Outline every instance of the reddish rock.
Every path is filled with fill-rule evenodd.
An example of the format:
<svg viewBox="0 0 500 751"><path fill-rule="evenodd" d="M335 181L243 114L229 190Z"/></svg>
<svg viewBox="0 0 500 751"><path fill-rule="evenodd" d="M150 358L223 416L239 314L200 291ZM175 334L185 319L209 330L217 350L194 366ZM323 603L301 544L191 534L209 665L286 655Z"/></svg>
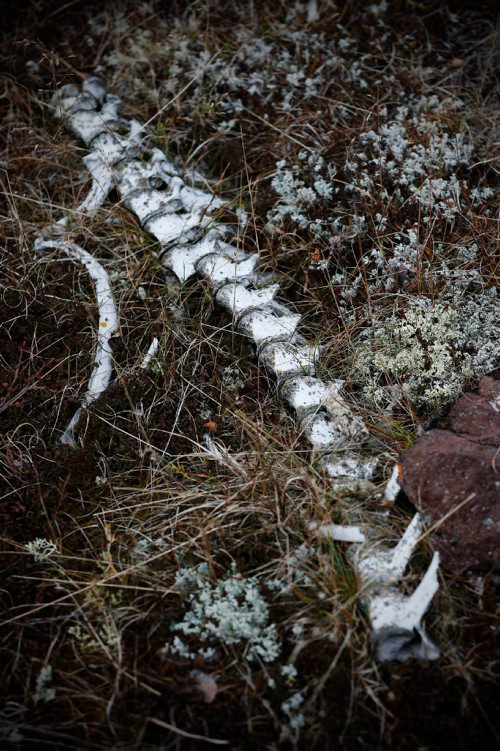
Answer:
<svg viewBox="0 0 500 751"><path fill-rule="evenodd" d="M500 413L493 408L490 400L478 394L465 394L453 407L449 415L450 428L455 433L465 435L468 439L485 445L500 447Z"/></svg>
<svg viewBox="0 0 500 751"><path fill-rule="evenodd" d="M500 392L500 383L489 378L482 381L479 394L465 394L453 408L449 416L450 430L431 429L402 458L402 486L414 503L429 517L431 524L439 524L430 537L442 556L443 567L458 573L483 573L500 568L498 545L500 537L500 452L500 414L491 403Z"/></svg>
<svg viewBox="0 0 500 751"><path fill-rule="evenodd" d="M494 400L500 398L500 381L490 377L483 377L479 385L479 394L483 397L488 400Z"/></svg>

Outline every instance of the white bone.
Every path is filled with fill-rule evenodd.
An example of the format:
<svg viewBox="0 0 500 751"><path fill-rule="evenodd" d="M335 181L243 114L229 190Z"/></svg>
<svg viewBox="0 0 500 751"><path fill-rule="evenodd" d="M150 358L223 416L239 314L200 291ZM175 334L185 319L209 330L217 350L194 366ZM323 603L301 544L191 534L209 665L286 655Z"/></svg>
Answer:
<svg viewBox="0 0 500 751"><path fill-rule="evenodd" d="M99 159L102 163L111 168L112 167L126 158L135 158L140 151L141 144L145 136L144 130L140 123L134 120L125 122L126 135L120 135L115 132L109 131L104 132L97 136L92 142L92 151L88 156L83 158L84 163L88 166L88 159Z"/></svg>
<svg viewBox="0 0 500 751"><path fill-rule="evenodd" d="M384 491L384 497L386 501L393 502L401 491L401 487L399 483L399 465L395 464L393 468L391 476L388 482Z"/></svg>
<svg viewBox="0 0 500 751"><path fill-rule="evenodd" d="M420 514L416 513L398 544L393 549L382 545L377 548L372 544L369 554L364 555L358 562L358 569L363 579L373 581L382 581L386 583L397 583L402 577L411 556L421 536L423 529Z"/></svg>
<svg viewBox="0 0 500 751"><path fill-rule="evenodd" d="M323 406L326 399L330 392L340 396L345 382L341 380L333 381L322 381L321 379L309 376L299 376L287 380L282 387L281 394L294 410L299 413Z"/></svg>
<svg viewBox="0 0 500 751"><path fill-rule="evenodd" d="M328 414L324 413L319 413L306 416L302 422L303 433L306 435L314 450L321 451L335 447L339 448L343 446L345 442L345 438L343 434L337 430L334 422Z"/></svg>
<svg viewBox="0 0 500 751"><path fill-rule="evenodd" d="M152 361L155 357L158 351L159 345L159 340L155 337L152 342L149 348L140 365L141 369L148 369Z"/></svg>
<svg viewBox="0 0 500 751"><path fill-rule="evenodd" d="M378 462L376 458L361 459L353 456L344 456L340 458L337 456L333 461L331 457L325 457L323 461L323 465L329 477L335 480L335 484L340 487L349 485L356 482L370 480L373 475Z"/></svg>
<svg viewBox="0 0 500 751"><path fill-rule="evenodd" d="M319 358L320 350L319 346L308 344L296 344L293 342L286 342L276 341L264 345L260 354L260 359L264 366L274 374L278 379L293 375L300 373L309 374L314 374L315 370L315 365Z"/></svg>
<svg viewBox="0 0 500 751"><path fill-rule="evenodd" d="M338 431L343 433L347 442L355 442L362 443L368 439L369 435L368 431L361 417L355 416L350 408L341 395L338 388L334 385L332 388L328 388L322 402L323 407L327 410L337 427Z"/></svg>
<svg viewBox="0 0 500 751"><path fill-rule="evenodd" d="M301 315L292 313L289 309L274 303L274 306L260 310L251 310L247 313L243 314L239 320L238 328L241 333L251 338L256 345L260 345L267 340L276 339L291 339L295 333L298 325L301 319Z"/></svg>
<svg viewBox="0 0 500 751"><path fill-rule="evenodd" d="M317 378L300 377L286 381L281 391L282 395L296 411L299 418L312 409L323 407L327 410L335 426L336 438L331 445L357 441L362 442L368 438L368 432L361 418L355 416L341 395L345 381L339 381L325 382ZM333 428L327 427L327 422L323 416L318 421L318 431L320 425L324 425L322 431L333 431Z"/></svg>
<svg viewBox="0 0 500 751"><path fill-rule="evenodd" d="M248 309L257 308L267 305L272 302L279 289L278 283L261 289L249 289L243 285L238 283L224 285L216 294L216 301L231 313L237 316Z"/></svg>
<svg viewBox="0 0 500 751"><path fill-rule="evenodd" d="M436 552L422 580L411 596L406 597L394 588L371 596L369 600L369 610L373 631L373 638L377 651L377 655L380 660L396 659L401 660L411 656L417 656L431 661L439 656L439 651L426 635L421 623L422 619L439 587L437 574L439 567L439 553Z"/></svg>
<svg viewBox="0 0 500 751"><path fill-rule="evenodd" d="M150 189L145 189L132 192L123 200L123 204L138 217L142 224L157 215L168 215L180 210L181 206L180 199L172 198L169 194L158 190Z"/></svg>
<svg viewBox="0 0 500 751"><path fill-rule="evenodd" d="M439 586L437 575L439 564L439 554L435 553L426 573L416 590L409 597L402 595L397 586L402 578L412 553L418 542L422 532L422 524L419 514L416 514L400 541L394 548L370 546L368 553L362 551L358 558L357 567L368 604L370 619L373 629L373 639L379 660L397 659L402 660L414 655L429 660L436 659L439 654L438 650L425 634L421 621L431 602Z"/></svg>
<svg viewBox="0 0 500 751"><path fill-rule="evenodd" d="M249 256L230 246L231 250L223 254L212 254L203 258L196 266L196 271L201 275L208 278L212 284L216 287L228 282L252 276L259 262L259 258L258 254L253 254Z"/></svg>
<svg viewBox="0 0 500 751"><path fill-rule="evenodd" d="M316 532L319 536L332 538L333 540L352 543L362 543L366 542L366 538L359 526L348 526L333 524L319 524L313 521L309 526L309 530Z"/></svg>
<svg viewBox="0 0 500 751"><path fill-rule="evenodd" d="M168 244L178 239L189 230L206 226L210 220L208 216L202 217L198 214L184 213L180 214L170 213L166 213L147 221L144 226L147 231L154 235L161 244Z"/></svg>
<svg viewBox="0 0 500 751"><path fill-rule="evenodd" d="M119 99L107 95L98 79L86 79L81 94L75 86L64 86L52 100L56 116L66 118L69 127L94 149L86 162L93 176L93 188L80 210L91 212L102 203L112 184L116 184L124 202L163 246L163 262L182 282L198 272L212 280L216 301L236 318L239 330L257 345L260 361L279 379L283 396L296 411L305 432L315 448L322 450L344 447L366 440L368 432L361 419L353 414L342 396L343 381L324 382L313 377L320 347L307 343L295 333L301 317L274 301L280 285L271 283L271 277L256 273L257 256L243 256L239 250L221 242L223 229L213 226L201 239L198 234L207 229L212 211L224 203L212 193L187 186L173 164L155 147L149 161L141 160L143 135L139 124L119 118ZM375 546L367 540L356 559L356 564L368 605L379 659L404 659L412 654L434 660L438 652L425 634L420 622L438 587L437 574L439 559L436 553L424 578L410 597L404 597L397 587L422 532L420 519L417 514L395 548ZM340 486L371 478L377 462L374 458L358 459L352 453L321 457L325 472ZM324 524L320 530L340 539L361 543L367 535L358 528ZM104 369L91 380L84 404L89 402L109 378ZM208 435L206 447L215 458L228 460ZM393 473L385 497L393 497L396 478ZM307 14L312 18L317 12L316 3L310 2ZM116 131L122 127L128 128L128 136L120 137ZM106 288L96 280L98 298ZM76 252L72 257L85 263L86 256ZM72 430L78 419L80 409L68 428ZM97 267L91 264L90 274L97 273ZM143 362L148 362L149 350ZM244 277L246 283L236 282Z"/></svg>
<svg viewBox="0 0 500 751"><path fill-rule="evenodd" d="M89 381L86 393L82 401L83 408L87 406L98 398L107 389L113 368L110 340L119 327L118 314L108 274L99 262L89 253L77 245L60 240L43 240L39 238L35 243L35 250L57 249L64 252L72 259L82 264L86 269L94 282L99 313L98 330L98 337L93 368ZM62 441L74 446L73 430L78 420L80 412L75 416L63 435Z"/></svg>
<svg viewBox="0 0 500 751"><path fill-rule="evenodd" d="M163 265L174 273L182 283L192 276L196 274L196 265L200 260L206 256L217 252L219 245L219 233L215 231L211 231L195 244L184 246L177 246L166 252L162 258Z"/></svg>

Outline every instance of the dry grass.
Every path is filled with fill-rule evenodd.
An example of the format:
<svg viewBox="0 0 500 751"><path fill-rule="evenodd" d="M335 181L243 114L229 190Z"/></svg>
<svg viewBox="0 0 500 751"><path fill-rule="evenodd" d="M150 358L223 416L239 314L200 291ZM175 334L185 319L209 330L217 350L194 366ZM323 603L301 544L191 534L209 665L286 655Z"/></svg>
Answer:
<svg viewBox="0 0 500 751"><path fill-rule="evenodd" d="M483 126L494 110L494 25L491 9L397 2L378 27L364 4L318 4L319 18L307 25L306 9L284 24L290 4L196 3L163 7L158 3L103 5L35 3L7 29L3 49L9 72L4 80L2 176L3 208L1 407L2 549L4 620L2 652L4 699L0 728L4 747L187 749L210 748L218 738L234 749L468 748L471 743L493 744L495 676L493 582L487 577L480 595L471 582L447 575L426 624L444 654L437 664L376 665L370 651L367 619L347 550L340 544L317 539L307 530L310 522L363 520L382 537L397 540L408 519L408 509L397 508L389 518L380 515L384 482L394 458L414 442L433 411L405 397L389 415L366 399L353 369L361 331L382 321L404 299L441 299L446 287L430 273L442 255L454 267L479 270L485 287L495 278L495 219L490 199L449 221L434 213L426 225L422 210L412 202L347 190L346 154L355 153L360 134L379 126L381 107L395 108L405 91L464 99L464 108L426 115L456 131L468 130L475 147L473 164L461 170L472 187L494 184L493 129ZM378 454L381 468L373 484L349 496L328 483L248 345L213 304L208 288L199 280L181 287L166 276L156 257L157 247L129 213L111 199L95 218L75 217L74 240L103 260L114 278L122 328L114 342L115 380L81 423L76 451L57 442L85 392L91 367L96 314L93 287L83 271L57 254L38 256L31 250L37 233L79 204L90 184L80 159L86 152L48 113L46 104L56 85L92 74L97 68L108 89L122 96L125 113L147 123L154 140L185 167L201 169L230 203L223 220L238 225L237 208L246 209L248 224L238 224L243 246L260 252L263 267L284 275L283 294L304 317L304 331L324 344L323 372L347 379L350 401L363 416L372 434L366 452ZM214 643L214 660L203 658L197 638L186 639L197 657L188 660L163 648L173 640L172 623L182 621L188 604L175 580L180 569L206 565L212 587L227 577L233 565L242 577L257 578L282 645L279 658L269 663L248 660L248 643ZM280 159L299 166L302 150L337 165L332 177L340 192L311 206L309 220L339 214L344 229L315 235L289 217L273 231L267 220L278 199L270 183ZM288 111L281 100L292 84L275 59L283 51L313 79L330 53L313 42L307 64L292 43L293 30L337 43L349 35L354 40L336 74L330 68L314 97L297 97ZM396 279L402 288L373 288L366 259L373 248L394 249L399 234L416 225L426 250L416 273ZM250 90L246 79L229 92L220 77L249 40L264 40L274 50L263 65L265 76L275 75L276 93ZM216 425L214 436L230 458L216 461L203 444L207 421ZM52 541L58 552L38 562L26 546L38 537ZM160 337L160 353L150 371L138 367L154 335ZM409 584L416 583L431 553L425 544L414 562ZM478 245L475 261L453 260L456 246ZM235 76L258 71L258 60L243 57ZM215 698L200 688L200 673L216 681ZM361 59L366 89L349 71ZM353 232L354 216L366 216L365 230ZM183 44L189 52L178 58L178 72L169 67ZM194 59L205 61L198 77L189 69ZM230 98L241 100L241 111L228 111ZM281 592L266 587L268 580L282 580ZM52 668L44 690L41 669ZM242 382L228 386L235 371Z"/></svg>

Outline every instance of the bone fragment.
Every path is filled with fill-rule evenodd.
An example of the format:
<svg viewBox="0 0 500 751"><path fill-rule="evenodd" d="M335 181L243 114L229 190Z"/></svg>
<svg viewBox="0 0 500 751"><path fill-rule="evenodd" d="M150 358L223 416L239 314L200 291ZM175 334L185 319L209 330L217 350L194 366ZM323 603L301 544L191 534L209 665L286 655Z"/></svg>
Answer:
<svg viewBox="0 0 500 751"><path fill-rule="evenodd" d="M369 481L372 477L378 463L377 459L373 457L366 459L360 458L353 455L343 455L339 459L337 454L329 457L324 457L323 463L328 476L335 480L335 484L340 487L362 481Z"/></svg>
<svg viewBox="0 0 500 751"><path fill-rule="evenodd" d="M344 384L344 380L328 381L323 381L318 378L312 377L300 377L288 379L282 387L281 394L300 417L304 411L308 411L322 407L330 393L336 397L340 397Z"/></svg>
<svg viewBox="0 0 500 751"><path fill-rule="evenodd" d="M395 464L390 478L386 486L384 493L384 497L386 501L390 502L394 502L401 490L401 487L399 483L399 478L400 468L398 464Z"/></svg>
<svg viewBox="0 0 500 751"><path fill-rule="evenodd" d="M314 374L320 351L319 346L299 343L297 344L292 340L288 342L281 341L271 342L263 347L260 354L260 358L265 367L273 373L278 379L282 379L288 376L301 373L306 374Z"/></svg>
<svg viewBox="0 0 500 751"><path fill-rule="evenodd" d="M372 545L358 555L357 568L365 594L373 630L373 642L379 659L383 661L392 659L401 660L414 656L429 660L436 659L440 652L426 635L421 622L439 586L437 576L439 564L439 554L435 553L426 574L412 595L408 597L401 594L397 585L402 579L409 560L419 541L422 531L420 515L416 514L396 547L390 549L385 545Z"/></svg>
<svg viewBox="0 0 500 751"><path fill-rule="evenodd" d="M163 265L174 273L182 283L196 273L196 264L206 256L217 252L219 245L219 233L215 231L211 231L196 243L187 246L177 245L163 255L162 259Z"/></svg>
<svg viewBox="0 0 500 751"><path fill-rule="evenodd" d="M196 266L196 271L202 276L208 278L214 287L217 288L223 284L243 278L251 278L256 270L259 260L258 254L247 255L229 245L230 250L223 253L216 253L206 256L199 261Z"/></svg>
<svg viewBox="0 0 500 751"><path fill-rule="evenodd" d="M343 448L346 443L346 437L344 433L327 413L317 413L305 417L302 421L302 426L303 432L315 450L319 451L326 450L333 448Z"/></svg>
<svg viewBox="0 0 500 751"><path fill-rule="evenodd" d="M411 657L416 657L427 660L436 660L439 656L439 650L426 634L421 621L439 587L437 575L439 564L439 553L435 552L429 568L420 583L411 596L405 597L394 587L374 593L369 598L369 613L373 630L372 639L376 654L380 661L396 660L403 661Z"/></svg>
<svg viewBox="0 0 500 751"><path fill-rule="evenodd" d="M294 314L287 308L277 303L273 303L262 309L254 309L241 315L238 327L241 332L252 340L258 347L269 340L290 340L294 335L301 318L300 314Z"/></svg>
<svg viewBox="0 0 500 751"><path fill-rule="evenodd" d="M149 348L140 365L141 369L147 370L150 366L152 361L156 356L159 346L159 340L155 337L152 342Z"/></svg>
<svg viewBox="0 0 500 751"><path fill-rule="evenodd" d="M366 538L359 526L348 526L333 524L319 524L313 521L309 526L309 530L316 532L319 536L332 538L333 540L351 543L362 543L366 542Z"/></svg>

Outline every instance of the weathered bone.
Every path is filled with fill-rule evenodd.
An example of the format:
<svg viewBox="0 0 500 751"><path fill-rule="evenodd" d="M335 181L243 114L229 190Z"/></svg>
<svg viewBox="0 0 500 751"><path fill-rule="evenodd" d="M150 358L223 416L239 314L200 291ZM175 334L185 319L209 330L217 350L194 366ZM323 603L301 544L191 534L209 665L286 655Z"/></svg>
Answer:
<svg viewBox="0 0 500 751"><path fill-rule="evenodd" d="M360 529L359 526L348 526L332 524L319 524L314 522L309 525L309 529L320 536L333 538L333 540L352 543L362 543L366 542L366 538L364 534Z"/></svg>
<svg viewBox="0 0 500 751"><path fill-rule="evenodd" d="M150 346L140 365L141 369L147 370L150 366L153 359L155 358L159 348L159 340L155 337L154 337Z"/></svg>
<svg viewBox="0 0 500 751"><path fill-rule="evenodd" d="M196 270L198 274L207 278L212 284L216 288L228 282L234 281L237 279L252 278L259 262L259 258L258 254L248 255L229 245L227 252L215 253L203 257L196 265Z"/></svg>
<svg viewBox="0 0 500 751"><path fill-rule="evenodd" d="M301 315L292 313L287 307L274 303L271 305L267 306L266 310L251 310L240 316L239 323L239 330L250 339L251 339L258 348L266 342L272 340L289 340L295 335L297 327L301 319Z"/></svg>
<svg viewBox="0 0 500 751"><path fill-rule="evenodd" d="M265 367L280 381L290 376L301 374L309 375L315 372L316 363L319 359L319 347L306 343L294 336L288 342L282 341L274 341L265 343L260 352L260 358Z"/></svg>
<svg viewBox="0 0 500 751"><path fill-rule="evenodd" d="M321 452L320 461L326 472L340 487L370 479L376 466L376 458L361 459L351 450L369 437L363 421L353 414L341 394L343 381L324 382L317 377L316 366L320 349L296 333L301 317L275 301L280 286L270 277L257 271L257 256L244 253L232 243L222 242L228 235L227 228L214 225L211 214L224 203L211 193L190 187L160 149L153 149L148 160L141 143L142 133L139 125L119 117L119 98L107 96L98 79L89 79L83 84L81 95L74 86L63 86L52 102L56 116L65 118L69 126L93 151L86 161L93 175L95 198L88 201L92 204L109 189L111 175L125 205L138 216L144 228L156 237L161 246L160 256L163 262L182 282L197 274L211 282L216 302L231 315L235 325L255 346L260 361L277 378L283 398L295 409L304 433L315 449ZM433 660L438 653L423 631L421 620L438 588L437 575L439 559L436 553L424 578L411 597L404 597L397 588L421 532L420 518L416 516L396 548L375 547L367 530L330 524L329 529L334 538L360 543L356 562L373 628L374 643L379 659L404 659L413 655ZM220 459L220 450L209 440L208 450ZM122 128L127 135L120 140L117 130ZM328 533L328 527L322 526L318 533ZM102 185L100 195L96 184Z"/></svg>
<svg viewBox="0 0 500 751"><path fill-rule="evenodd" d="M439 586L437 575L440 555L436 552L424 577L411 596L402 596L396 585L401 581L410 558L420 539L423 529L420 515L416 514L399 542L394 548L372 545L369 551L361 549L358 555L357 567L362 586L367 588L368 607L373 630L372 638L378 658L382 661L394 659L402 660L414 656L429 660L437 659L439 651L426 635L422 626L421 621Z"/></svg>
<svg viewBox="0 0 500 751"><path fill-rule="evenodd" d="M250 288L240 283L228 283L220 289L216 295L216 301L236 318L239 315L249 310L261 308L273 302L274 298L280 289L278 284L262 289L256 288Z"/></svg>
<svg viewBox="0 0 500 751"><path fill-rule="evenodd" d="M98 330L98 336L93 369L81 407L75 414L61 437L61 442L73 446L75 442L73 433L81 415L81 411L98 398L106 389L110 380L113 367L110 340L119 327L118 314L108 274L99 262L90 254L78 245L60 240L45 240L38 238L35 242L35 250L39 251L50 250L63 250L69 257L85 266L95 285L96 295L99 313Z"/></svg>
<svg viewBox="0 0 500 751"><path fill-rule="evenodd" d="M329 477L335 480L336 485L340 487L351 486L356 483L368 481L373 477L377 464L376 458L358 459L351 456L339 457L336 454L329 457L323 456L323 463L326 471Z"/></svg>

